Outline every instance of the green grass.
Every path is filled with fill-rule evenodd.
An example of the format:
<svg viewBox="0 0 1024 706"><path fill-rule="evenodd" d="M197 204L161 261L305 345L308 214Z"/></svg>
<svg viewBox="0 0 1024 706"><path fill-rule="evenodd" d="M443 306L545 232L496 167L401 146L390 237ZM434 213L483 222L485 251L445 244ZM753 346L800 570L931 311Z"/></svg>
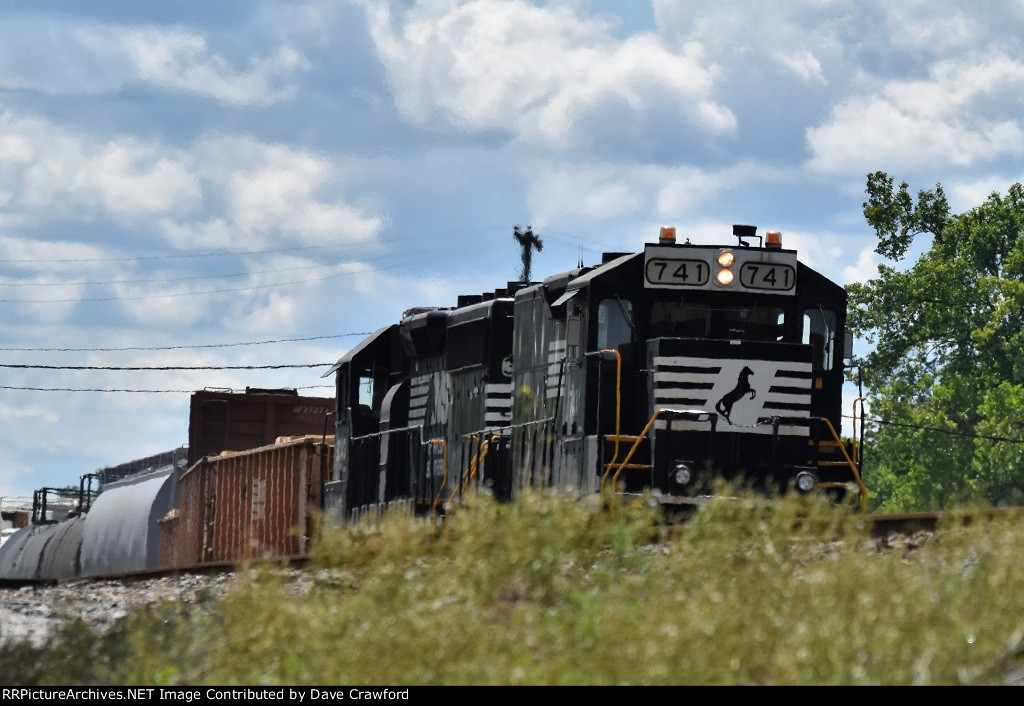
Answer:
<svg viewBox="0 0 1024 706"><path fill-rule="evenodd" d="M66 627L43 649L20 644L0 651L0 674L16 676L7 683L159 685L368 684L407 685L998 685L1019 660L1024 638L1024 524L1018 516L945 527L914 551L876 549L851 509L793 498L768 504L753 498L713 501L671 536L660 536L656 512L642 504L610 512L551 493L534 493L505 506L474 495L442 526L396 514L373 524L328 529L316 555L309 591L297 592L288 574L266 567L254 582L242 578L227 598L197 612L163 604L123 620L105 635L79 624Z"/></svg>

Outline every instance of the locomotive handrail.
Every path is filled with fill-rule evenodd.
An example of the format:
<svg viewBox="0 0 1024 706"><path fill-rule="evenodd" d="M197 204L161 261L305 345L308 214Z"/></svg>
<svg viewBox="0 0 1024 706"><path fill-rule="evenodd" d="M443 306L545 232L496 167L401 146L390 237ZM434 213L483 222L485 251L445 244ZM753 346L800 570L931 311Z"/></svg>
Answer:
<svg viewBox="0 0 1024 706"><path fill-rule="evenodd" d="M634 442L626 456L619 465L612 479L611 484L613 490L623 469L630 467L628 464L639 447L640 444L647 435L658 417L662 413L677 414L683 416L696 416L694 417L706 416L710 419L713 414L702 410L682 410L670 408L661 408L656 410L642 431L636 437ZM602 476L601 485L601 493L604 494L605 481L612 468L612 464L609 464Z"/></svg>
<svg viewBox="0 0 1024 706"><path fill-rule="evenodd" d="M442 494L448 478L448 449L447 440L436 438L423 443L430 444L441 445L443 450L443 474L442 483L438 491L438 493L432 506L432 522L436 525L436 511L438 506L441 502Z"/></svg>
<svg viewBox="0 0 1024 706"><path fill-rule="evenodd" d="M473 434L463 436L463 438L477 440L477 452L471 461L469 467L462 473L460 485L454 490L447 500L450 505L457 494L464 494L466 486L467 480L474 478L476 475L478 462L482 464L483 460L489 451L489 446L497 440L502 439L501 435L492 435L490 439L486 440L481 443L478 436Z"/></svg>
<svg viewBox="0 0 1024 706"><path fill-rule="evenodd" d="M862 481L856 464L847 452L845 447L834 427L830 420L826 417L819 418L825 422L846 461L849 465L858 486L859 492L861 499L861 507L862 513L867 513L867 496L868 492L866 487ZM854 451L854 457L856 457L856 442L852 440L851 444ZM828 484L824 487L834 487L840 484Z"/></svg>
<svg viewBox="0 0 1024 706"><path fill-rule="evenodd" d="M864 427L863 423L864 413L864 407L865 397L860 396L855 398L852 404L852 423L853 431L852 435L854 456L853 454L853 459L856 464L858 469L862 469L862 458L858 458L857 429L857 422L858 418L857 413L858 405L861 413L860 418L862 422L861 427L861 439L863 439Z"/></svg>
<svg viewBox="0 0 1024 706"><path fill-rule="evenodd" d="M771 422L776 428L772 434L776 434L777 424L782 421L797 422L805 424L812 420L824 422L845 460L832 462L826 461L816 461L815 465L819 467L830 466L849 466L857 485L861 501L861 513L867 513L867 499L868 491L862 481L856 464L847 452L846 446L840 437L830 419L826 417L792 417L774 416L760 420L759 423ZM837 483L827 482L819 483L821 487L831 488L838 487L844 487L846 483ZM856 442L852 440L851 445L854 450L854 458L856 455Z"/></svg>
<svg viewBox="0 0 1024 706"><path fill-rule="evenodd" d="M640 444L650 431L658 417L663 413L672 413L681 415L700 416L706 415L710 418L710 413L700 410L680 410L669 408L657 409L637 437L626 456L618 466L611 480L611 488L615 488L622 470L629 467L629 462L637 450ZM867 490L862 481L856 465L847 452L845 446L828 417L820 417L819 420L825 423L846 461L838 464L849 466L857 483L861 502L862 513L867 513ZM600 488L603 498L606 479L611 470L613 464L609 464L602 476ZM838 487L846 484L832 483L820 483L821 487ZM772 418L773 424L786 418L776 416ZM800 421L808 421L806 417ZM856 446L854 442L854 455Z"/></svg>
<svg viewBox="0 0 1024 706"><path fill-rule="evenodd" d="M350 441L354 441L372 438L373 437L379 437L394 433L419 430L420 430L422 434L423 425L421 424L397 427L350 437ZM430 441L422 443L431 443Z"/></svg>

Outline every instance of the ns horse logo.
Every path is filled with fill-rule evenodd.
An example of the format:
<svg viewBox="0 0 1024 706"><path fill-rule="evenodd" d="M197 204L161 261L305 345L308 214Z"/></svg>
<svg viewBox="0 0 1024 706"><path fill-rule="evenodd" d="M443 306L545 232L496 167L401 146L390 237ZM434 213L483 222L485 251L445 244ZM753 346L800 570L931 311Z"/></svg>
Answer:
<svg viewBox="0 0 1024 706"><path fill-rule="evenodd" d="M747 395L753 400L756 396L756 392L752 387L749 380L753 372L750 368L745 366L740 373L735 387L727 393L716 403L715 408L717 412L725 418L727 422L731 423L730 417L734 404Z"/></svg>

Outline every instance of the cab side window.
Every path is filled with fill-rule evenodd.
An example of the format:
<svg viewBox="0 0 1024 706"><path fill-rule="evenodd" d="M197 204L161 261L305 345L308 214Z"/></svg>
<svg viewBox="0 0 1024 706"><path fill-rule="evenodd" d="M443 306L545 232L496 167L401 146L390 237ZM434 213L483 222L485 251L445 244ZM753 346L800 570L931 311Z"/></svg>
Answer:
<svg viewBox="0 0 1024 706"><path fill-rule="evenodd" d="M814 369L832 370L835 364L836 316L835 312L827 309L819 308L805 310L803 315L802 342L812 346L812 361Z"/></svg>
<svg viewBox="0 0 1024 706"><path fill-rule="evenodd" d="M618 349L620 345L631 342L631 328L632 306L629 300L605 299L600 302L598 310L598 322L597 343L598 349Z"/></svg>

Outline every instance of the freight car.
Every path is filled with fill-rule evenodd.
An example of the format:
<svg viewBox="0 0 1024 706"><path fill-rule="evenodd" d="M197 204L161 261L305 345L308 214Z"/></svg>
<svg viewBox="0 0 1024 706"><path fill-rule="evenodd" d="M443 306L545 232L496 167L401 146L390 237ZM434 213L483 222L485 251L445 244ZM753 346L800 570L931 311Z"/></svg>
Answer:
<svg viewBox="0 0 1024 706"><path fill-rule="evenodd" d="M0 548L0 579L51 580L156 569L176 560L178 566L212 560L232 560L304 552L306 545L291 535L297 524L307 528L309 512L319 510L320 482L329 458L328 425L334 403L331 398L299 396L295 390L268 390L249 388L244 394L221 390L200 390L191 395L187 446L82 475L77 502L69 507L59 504L68 491L46 488L36 492L32 523L13 534ZM63 516L54 516L54 509L64 507ZM233 461L242 454L247 462Z"/></svg>
<svg viewBox="0 0 1024 706"><path fill-rule="evenodd" d="M399 322L381 328L347 352L325 376L336 377L335 460L324 494L325 511L342 520L401 501L424 513L444 513L469 486L484 486L504 501L528 487L557 487L579 493L647 493L662 505L694 504L722 478L770 491L827 492L839 497L852 489L865 498L854 447L840 438L844 360L852 355L852 337L845 327L846 290L799 260L796 251L783 248L779 231L759 236L754 226L735 226L731 245L677 243L674 228L663 228L658 240L633 253L606 253L598 266L582 266L535 282L513 282L486 294L460 296L455 306L409 309Z"/></svg>

